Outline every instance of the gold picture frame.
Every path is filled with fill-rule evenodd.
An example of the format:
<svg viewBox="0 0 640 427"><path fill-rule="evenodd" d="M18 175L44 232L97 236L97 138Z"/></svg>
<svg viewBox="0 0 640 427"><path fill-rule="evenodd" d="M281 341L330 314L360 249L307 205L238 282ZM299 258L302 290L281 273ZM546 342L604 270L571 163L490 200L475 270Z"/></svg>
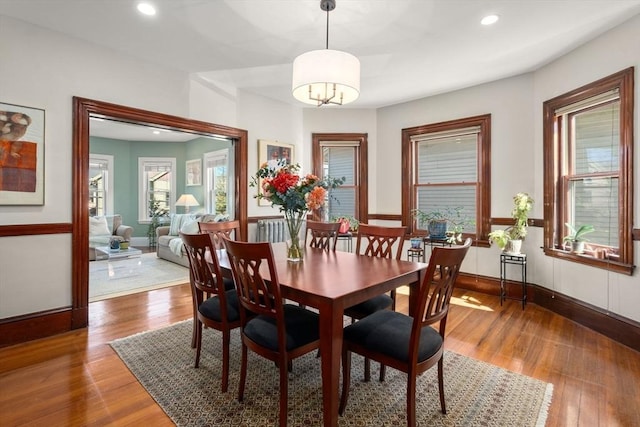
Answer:
<svg viewBox="0 0 640 427"><path fill-rule="evenodd" d="M258 140L258 169L264 164L268 162L272 162L276 163L282 160L284 160L286 164L290 164L294 162L294 145L292 144L284 143L276 141L262 140ZM269 206L272 204L268 201L260 198L258 198L258 206ZM261 192L261 188L257 190Z"/></svg>

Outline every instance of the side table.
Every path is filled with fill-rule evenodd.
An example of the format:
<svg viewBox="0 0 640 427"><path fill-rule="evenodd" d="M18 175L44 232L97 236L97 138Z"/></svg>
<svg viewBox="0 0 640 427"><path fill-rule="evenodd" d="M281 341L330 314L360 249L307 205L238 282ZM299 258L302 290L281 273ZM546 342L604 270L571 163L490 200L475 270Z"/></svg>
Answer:
<svg viewBox="0 0 640 427"><path fill-rule="evenodd" d="M509 299L520 300L522 303L522 308L524 311L527 297L527 292L526 288L527 282L527 261L526 254L512 254L502 253L500 256L500 302L501 306L505 299ZM521 273L522 297L516 297L508 296L506 290L506 285L507 281L506 274L507 264L518 265L521 267Z"/></svg>
<svg viewBox="0 0 640 427"><path fill-rule="evenodd" d="M442 238L438 238L424 237L423 240L423 262L427 262L426 257L426 249L427 243L431 249L433 246L440 246L444 247L449 246L450 248L452 244L448 240L446 237Z"/></svg>
<svg viewBox="0 0 640 427"><path fill-rule="evenodd" d="M343 247L346 246L346 251L348 252L352 252L352 246L353 240L352 242L353 235L350 231L346 233L338 233L337 237L337 241L341 241L345 242Z"/></svg>
<svg viewBox="0 0 640 427"><path fill-rule="evenodd" d="M407 251L407 260L409 261L416 262L420 262L422 259L424 262L424 250L421 248L409 248Z"/></svg>

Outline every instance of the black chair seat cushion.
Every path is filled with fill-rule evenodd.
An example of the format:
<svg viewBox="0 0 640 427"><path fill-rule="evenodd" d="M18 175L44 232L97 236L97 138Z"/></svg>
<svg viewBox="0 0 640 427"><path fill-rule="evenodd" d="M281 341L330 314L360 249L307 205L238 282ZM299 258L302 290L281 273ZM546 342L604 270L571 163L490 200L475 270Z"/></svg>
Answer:
<svg viewBox="0 0 640 427"><path fill-rule="evenodd" d="M371 350L381 353L404 362L409 362L409 347L413 318L398 312L387 310L381 310L344 328L344 340L355 343ZM418 352L418 362L423 361L434 355L443 344L442 337L433 327L422 327Z"/></svg>
<svg viewBox="0 0 640 427"><path fill-rule="evenodd" d="M296 305L286 304L283 306L286 332L286 350L289 351L319 339L319 315ZM276 320L271 317L260 315L248 321L243 330L244 334L253 341L264 347L274 351L278 351L278 341Z"/></svg>
<svg viewBox="0 0 640 427"><path fill-rule="evenodd" d="M391 307L393 303L393 299L387 294L382 294L348 308L349 311L353 311L362 315L367 316L381 310L385 310Z"/></svg>
<svg viewBox="0 0 640 427"><path fill-rule="evenodd" d="M220 300L218 296L214 296L207 299L199 306L198 311L204 316L215 321L220 322L222 321L220 307ZM225 292L227 304L227 321L232 322L240 319L238 296L236 290L232 289Z"/></svg>
<svg viewBox="0 0 640 427"><path fill-rule="evenodd" d="M225 290L231 290L235 289L235 283L233 280L233 279L227 277L223 277L223 282Z"/></svg>

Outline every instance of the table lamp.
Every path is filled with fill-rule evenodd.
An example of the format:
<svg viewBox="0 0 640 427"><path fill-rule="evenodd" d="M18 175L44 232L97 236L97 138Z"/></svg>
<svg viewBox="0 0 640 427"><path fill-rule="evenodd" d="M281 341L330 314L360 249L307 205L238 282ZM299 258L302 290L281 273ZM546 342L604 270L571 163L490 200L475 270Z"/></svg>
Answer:
<svg viewBox="0 0 640 427"><path fill-rule="evenodd" d="M175 206L184 206L185 210L185 213L189 213L189 210L191 206L200 206L198 202L195 197L191 194L182 194L177 201L176 200Z"/></svg>

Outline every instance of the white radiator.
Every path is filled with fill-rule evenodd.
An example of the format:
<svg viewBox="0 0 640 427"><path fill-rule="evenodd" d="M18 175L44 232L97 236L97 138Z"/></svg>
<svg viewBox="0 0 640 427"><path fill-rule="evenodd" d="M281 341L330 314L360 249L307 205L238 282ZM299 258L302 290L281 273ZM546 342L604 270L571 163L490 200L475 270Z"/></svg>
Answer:
<svg viewBox="0 0 640 427"><path fill-rule="evenodd" d="M283 242L289 239L289 233L286 225L284 219L271 219L267 220L258 220L257 225L257 242ZM306 228L303 222L300 232L300 238L304 239Z"/></svg>

